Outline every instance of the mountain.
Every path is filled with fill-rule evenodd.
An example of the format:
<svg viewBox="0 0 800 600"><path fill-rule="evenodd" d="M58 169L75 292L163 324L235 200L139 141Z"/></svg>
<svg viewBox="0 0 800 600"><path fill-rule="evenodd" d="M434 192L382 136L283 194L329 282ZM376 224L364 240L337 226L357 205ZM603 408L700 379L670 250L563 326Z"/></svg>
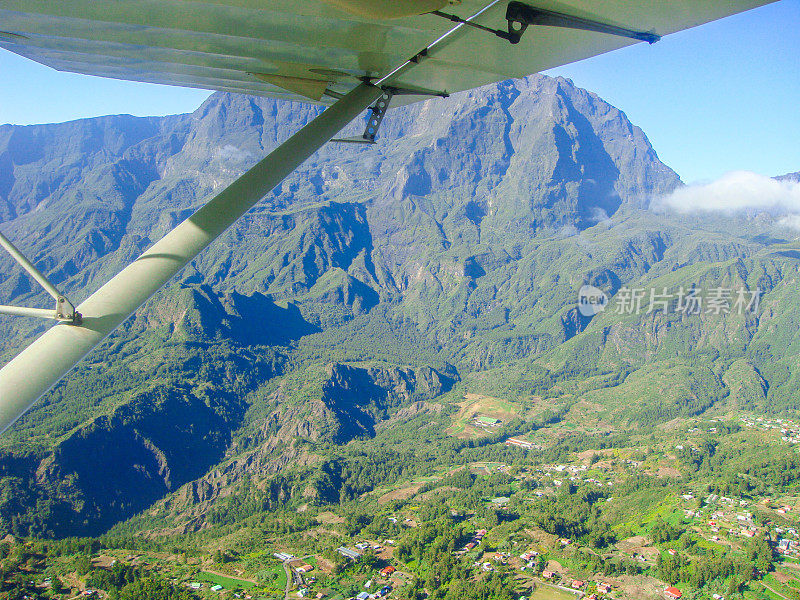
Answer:
<svg viewBox="0 0 800 600"><path fill-rule="evenodd" d="M331 293L330 286L360 297L359 286L337 274L311 291L322 275L335 267L387 297L393 294L425 293L427 286L453 286L463 270L478 272L481 261L513 257L533 236L585 228L625 205L644 206L651 195L666 192L679 183L676 175L658 161L645 136L616 109L565 81L537 77L392 111L379 144L373 151L328 144L194 264L206 284L247 292L262 290L282 298ZM58 126L4 127L0 132L0 202L6 222L5 229L51 278L82 298L212 195L318 113L317 108L222 94L214 96L192 115L157 120L122 117L79 121ZM0 295L29 302L37 292L22 275L2 278ZM19 347L19 335L4 326L4 353ZM5 258L2 273L18 272ZM437 266L419 270L421 257Z"/></svg>
<svg viewBox="0 0 800 600"><path fill-rule="evenodd" d="M650 205L682 184L622 112L565 79L533 76L390 111L374 148L327 144L163 289L0 440L0 528L61 536L99 533L141 512L128 526L168 532L198 530L226 520L233 512L228 499L250 481L263 491L259 507L290 501L328 502L381 483L348 480L350 452L385 453L380 478L398 477L391 465L414 460L436 461L461 447L452 427L466 392L506 398L519 408L504 433L523 432L550 420L590 415L601 429L652 425L683 416L744 407L777 412L796 411L799 306L794 297L800 257L792 233L770 215L679 215L652 210ZM320 111L316 107L217 93L192 114L163 118L106 117L57 125L0 127L0 214L3 231L57 283L78 301ZM689 315L673 310L616 311L627 289L759 290L760 311ZM47 305L47 300L7 258L1 257L0 294L6 302ZM8 359L45 326L36 321L1 319L0 355ZM576 294L583 283L599 287L612 298L608 310L592 318L579 313Z"/></svg>
<svg viewBox="0 0 800 600"><path fill-rule="evenodd" d="M779 176L774 179L781 181L787 181L791 182L800 183L800 172L793 172L795 173L790 173Z"/></svg>

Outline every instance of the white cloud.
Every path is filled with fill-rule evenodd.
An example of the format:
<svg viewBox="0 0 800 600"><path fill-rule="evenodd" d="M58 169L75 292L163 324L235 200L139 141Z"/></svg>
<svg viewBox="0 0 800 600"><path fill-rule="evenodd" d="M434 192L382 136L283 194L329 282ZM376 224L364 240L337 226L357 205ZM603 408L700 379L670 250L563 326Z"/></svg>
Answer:
<svg viewBox="0 0 800 600"><path fill-rule="evenodd" d="M563 238L567 238L575 236L579 234L579 230L577 228L574 224L564 225L557 233L557 237Z"/></svg>
<svg viewBox="0 0 800 600"><path fill-rule="evenodd" d="M611 220L607 212L603 209L599 207L592 207L591 211L591 215L588 220L593 223L605 225L607 227L611 225Z"/></svg>
<svg viewBox="0 0 800 600"><path fill-rule="evenodd" d="M800 213L800 183L791 181L780 181L748 171L731 172L712 182L689 185L678 189L656 204L660 207L670 208L679 212L731 212L750 209L756 209L780 213Z"/></svg>
<svg viewBox="0 0 800 600"><path fill-rule="evenodd" d="M233 162L242 162L252 155L250 152L245 150L240 149L235 146L229 144L217 150L216 155L224 161Z"/></svg>
<svg viewBox="0 0 800 600"><path fill-rule="evenodd" d="M791 214L781 218L777 221L777 225L799 230L800 230L800 214Z"/></svg>

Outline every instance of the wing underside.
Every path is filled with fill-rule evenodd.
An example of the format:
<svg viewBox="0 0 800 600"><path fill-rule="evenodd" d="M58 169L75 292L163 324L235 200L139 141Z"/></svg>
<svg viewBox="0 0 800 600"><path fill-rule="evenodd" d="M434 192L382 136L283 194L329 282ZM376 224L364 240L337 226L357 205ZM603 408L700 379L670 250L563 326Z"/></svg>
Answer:
<svg viewBox="0 0 800 600"><path fill-rule="evenodd" d="M60 70L113 78L262 95L295 100L329 103L333 100L321 93L326 89L346 94L364 77L382 78L455 27L454 23L434 14L414 14L392 18L400 5L412 12L439 8L465 20L480 12L474 22L495 29L505 29L507 2L427 0L120 0L108 3L95 0L1 0L0 5L0 47ZM461 27L432 49L428 58L406 74L400 74L390 83L450 93L513 77L519 77L629 45L633 40L603 33L548 26L530 27L518 45L471 27ZM762 0L604 0L527 1L531 6L628 28L664 35L767 3Z"/></svg>

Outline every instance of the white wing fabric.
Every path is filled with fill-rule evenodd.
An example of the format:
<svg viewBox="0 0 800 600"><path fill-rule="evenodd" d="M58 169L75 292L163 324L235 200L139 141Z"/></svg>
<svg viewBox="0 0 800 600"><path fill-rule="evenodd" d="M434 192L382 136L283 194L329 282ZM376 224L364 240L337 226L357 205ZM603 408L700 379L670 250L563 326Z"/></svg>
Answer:
<svg viewBox="0 0 800 600"><path fill-rule="evenodd" d="M326 88L345 94L365 76L381 79L454 27L454 23L428 12L438 10L466 19L487 8L475 21L493 29L504 29L507 1L463 0L73 0L0 0L0 47L60 70L122 79L254 94L304 101L333 102L323 94ZM428 59L390 83L451 93L512 77L519 77L619 48L636 41L607 34L556 27L529 27L518 46L472 27L462 27L432 50ZM532 6L633 29L664 35L764 4L762 0L566 0L526 2Z"/></svg>

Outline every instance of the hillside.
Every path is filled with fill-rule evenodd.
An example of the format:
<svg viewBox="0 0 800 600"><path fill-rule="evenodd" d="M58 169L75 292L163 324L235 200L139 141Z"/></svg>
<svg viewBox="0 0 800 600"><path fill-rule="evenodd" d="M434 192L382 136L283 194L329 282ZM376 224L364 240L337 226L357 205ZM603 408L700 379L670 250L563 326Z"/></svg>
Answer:
<svg viewBox="0 0 800 600"><path fill-rule="evenodd" d="M0 440L0 529L60 536L101 533L139 513L123 530L194 531L231 520L225 500L250 483L265 491L264 510L292 502L337 502L438 465L470 447L470 430L488 447L562 419L605 432L660 425L673 419L745 409L789 415L796 412L799 303L794 292L800 273L794 234L773 215L680 215L650 208L682 183L659 159L645 136L622 112L566 80L535 76L391 111L374 149L327 145L160 292ZM82 299L181 219L319 112L316 108L218 93L192 114L163 118L106 117L58 125L0 127L0 215L3 231L75 298ZM677 290L703 290L760 291L758 310L689 314L674 310ZM489 436L463 423L465 397L500 398L506 420ZM47 301L7 258L0 256L0 294L4 302L35 304ZM44 327L41 323L1 318L0 355L8 359ZM607 310L591 319L576 308L581 285L595 285L612 297ZM642 311L617 311L626 289L643 290ZM349 474L373 452L384 463L359 480ZM672 304L648 311L650 288L669 293Z"/></svg>

